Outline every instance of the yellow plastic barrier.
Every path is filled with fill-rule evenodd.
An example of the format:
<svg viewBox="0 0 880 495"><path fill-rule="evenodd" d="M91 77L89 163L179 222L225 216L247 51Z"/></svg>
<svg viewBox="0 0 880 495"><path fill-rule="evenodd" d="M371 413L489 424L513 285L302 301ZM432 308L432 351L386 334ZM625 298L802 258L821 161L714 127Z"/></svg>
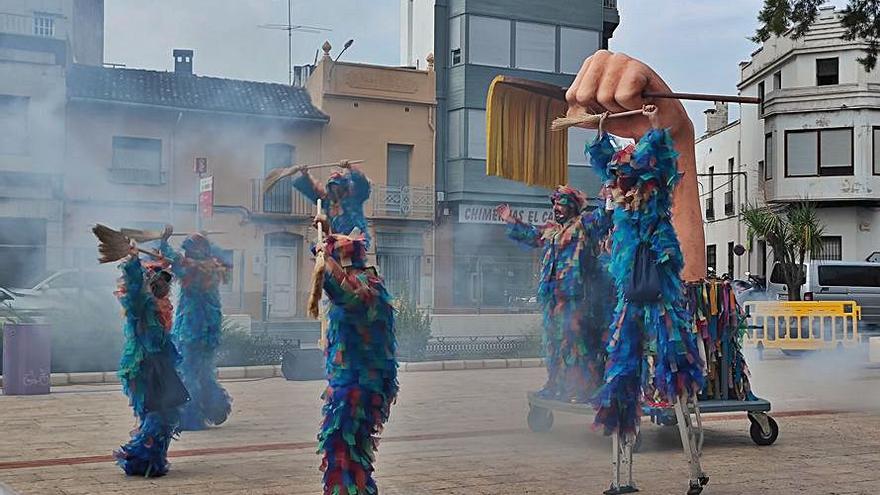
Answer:
<svg viewBox="0 0 880 495"><path fill-rule="evenodd" d="M853 301L756 301L743 304L747 315L747 330L743 344L760 349L769 348L796 351L804 351L858 346L859 342L858 323L861 317L861 308Z"/></svg>

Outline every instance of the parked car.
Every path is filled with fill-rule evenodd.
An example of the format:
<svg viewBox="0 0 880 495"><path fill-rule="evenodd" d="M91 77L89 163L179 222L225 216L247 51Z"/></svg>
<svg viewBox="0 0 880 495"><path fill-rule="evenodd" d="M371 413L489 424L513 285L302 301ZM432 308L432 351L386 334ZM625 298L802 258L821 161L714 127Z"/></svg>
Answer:
<svg viewBox="0 0 880 495"><path fill-rule="evenodd" d="M805 282L801 288L801 300L832 301L848 300L855 301L861 308L860 330L864 333L880 333L880 264L867 262L829 261L811 261L804 265ZM775 263L766 289L770 300L789 300L788 292L781 274L781 266Z"/></svg>
<svg viewBox="0 0 880 495"><path fill-rule="evenodd" d="M71 311L89 311L96 307L102 308L108 305L118 305L113 294L116 287L119 273L113 266L97 269L61 269L51 274L30 288L0 288L0 299L13 314L28 317L39 317Z"/></svg>

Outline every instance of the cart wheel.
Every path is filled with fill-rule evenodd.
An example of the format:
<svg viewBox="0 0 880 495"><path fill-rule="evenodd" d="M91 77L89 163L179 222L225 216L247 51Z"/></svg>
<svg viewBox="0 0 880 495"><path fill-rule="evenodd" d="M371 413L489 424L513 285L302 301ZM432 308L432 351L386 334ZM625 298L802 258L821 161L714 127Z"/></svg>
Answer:
<svg viewBox="0 0 880 495"><path fill-rule="evenodd" d="M537 433L541 433L548 432L551 428L553 424L553 414L551 410L538 407L531 406L528 414L527 421L530 430Z"/></svg>
<svg viewBox="0 0 880 495"><path fill-rule="evenodd" d="M772 417L768 416L767 418L770 429L769 433L765 433L757 421L752 421L750 428L750 436L755 443L760 446L768 446L773 444L777 439L779 432L778 425Z"/></svg>

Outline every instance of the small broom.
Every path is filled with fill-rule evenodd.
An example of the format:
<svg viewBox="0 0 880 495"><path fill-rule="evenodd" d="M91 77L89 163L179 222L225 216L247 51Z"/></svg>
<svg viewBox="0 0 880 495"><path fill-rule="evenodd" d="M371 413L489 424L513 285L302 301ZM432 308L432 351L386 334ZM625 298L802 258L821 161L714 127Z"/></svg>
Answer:
<svg viewBox="0 0 880 495"><path fill-rule="evenodd" d="M93 227L92 231L99 241L98 249L100 256L98 260L101 264L118 261L126 257L130 254L131 246L131 239L119 231L114 230L101 224L98 224ZM137 248L138 251L158 259L164 258L160 253L154 251Z"/></svg>
<svg viewBox="0 0 880 495"><path fill-rule="evenodd" d="M324 250L322 249L316 254L315 261L315 267L312 276L311 290L308 303L308 314L313 318L318 319L320 315L320 301L322 296L324 275L326 267ZM318 240L317 245L322 247L323 241L323 227L320 221L317 223L318 235ZM320 215L321 210L321 199L317 199L317 208Z"/></svg>
<svg viewBox="0 0 880 495"><path fill-rule="evenodd" d="M273 188L281 179L291 176L295 174L299 166L292 166L290 167L280 168L272 170L265 178L263 184L263 193L267 192ZM299 170L308 170L321 168L340 167L344 161L337 161L339 162L326 163L306 166ZM365 160L355 160L346 162L350 165L363 163Z"/></svg>

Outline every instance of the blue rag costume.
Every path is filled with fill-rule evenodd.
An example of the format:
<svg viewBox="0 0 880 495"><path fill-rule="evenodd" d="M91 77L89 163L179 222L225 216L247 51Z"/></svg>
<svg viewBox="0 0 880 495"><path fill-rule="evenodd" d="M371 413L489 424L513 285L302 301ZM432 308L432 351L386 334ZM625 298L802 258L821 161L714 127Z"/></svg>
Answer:
<svg viewBox="0 0 880 495"><path fill-rule="evenodd" d="M294 179L293 186L313 203L317 203L318 198L322 200L322 207L330 222L331 232L345 235L349 235L356 226L363 235L366 248L369 252L371 241L364 211L364 204L370 196L371 190L370 182L362 172L353 168L344 173L334 172L330 177L325 188L315 182L313 178L307 173L303 173ZM331 186L338 186L342 192L336 197L329 194Z"/></svg>
<svg viewBox="0 0 880 495"><path fill-rule="evenodd" d="M373 476L373 464L379 434L388 418L398 391L394 310L382 280L372 268L366 266L366 248L362 239L339 235L332 235L327 239L323 289L330 301L326 356L327 387L324 392L323 421L318 437L319 453L323 453L322 468L325 495L376 495L378 491Z"/></svg>
<svg viewBox="0 0 880 495"><path fill-rule="evenodd" d="M525 247L542 249L543 254L538 296L543 315L543 340L548 379L539 395L545 398L584 403L601 383L604 364L604 335L610 320L612 292L609 278L598 258L603 240L611 226L611 214L601 209L576 214L563 224L553 220L540 227L526 224L519 220L508 225L508 236ZM560 186L551 199L571 207L579 213L586 203L581 192L566 186Z"/></svg>
<svg viewBox="0 0 880 495"><path fill-rule="evenodd" d="M172 307L168 297L158 298L150 292L149 281L152 276L170 276L161 266L151 265L146 271L138 258L132 258L122 265L123 276L117 294L124 309L125 323L124 328L125 344L120 361L118 373L124 392L128 399L140 426L132 432L131 440L114 453L117 463L127 474L154 477L165 475L168 471L167 454L171 441L178 432L179 412L178 408L186 399L186 392L174 371L175 364L179 357L170 336Z"/></svg>
<svg viewBox="0 0 880 495"><path fill-rule="evenodd" d="M597 411L595 426L604 429L606 433L636 433L642 405L672 404L679 396L697 394L704 385L703 365L692 328L684 286L680 276L684 259L671 221L672 192L680 177L677 168L677 154L668 130L652 129L636 145L617 151L608 133L597 137L588 150L593 166L611 192L616 205L614 211L611 256L609 268L617 293L617 303L609 331L608 354L603 385L592 399ZM648 243L661 285L661 299L653 303L629 303L626 296L640 243Z"/></svg>
<svg viewBox="0 0 880 495"><path fill-rule="evenodd" d="M161 242L160 251L170 264L174 274L179 280L181 289L172 334L174 341L182 357L178 367L178 371L191 396L191 401L183 407L181 419L181 429L189 431L205 429L209 424L218 425L225 422L231 410L231 398L216 379L215 355L221 339L222 313L219 286L226 278L232 264L219 249L200 234L193 234L182 243L184 253L183 257L166 242Z"/></svg>

